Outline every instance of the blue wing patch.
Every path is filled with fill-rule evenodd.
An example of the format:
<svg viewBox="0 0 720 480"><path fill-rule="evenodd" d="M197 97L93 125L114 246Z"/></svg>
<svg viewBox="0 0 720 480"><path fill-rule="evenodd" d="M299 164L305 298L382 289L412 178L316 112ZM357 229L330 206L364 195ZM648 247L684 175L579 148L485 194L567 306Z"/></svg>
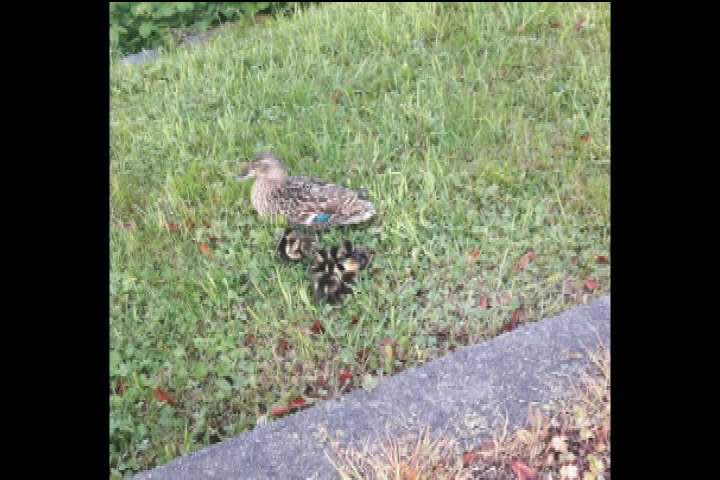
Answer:
<svg viewBox="0 0 720 480"><path fill-rule="evenodd" d="M314 216L311 222L311 223L316 224L327 223L332 215L333 214L319 214L315 216Z"/></svg>

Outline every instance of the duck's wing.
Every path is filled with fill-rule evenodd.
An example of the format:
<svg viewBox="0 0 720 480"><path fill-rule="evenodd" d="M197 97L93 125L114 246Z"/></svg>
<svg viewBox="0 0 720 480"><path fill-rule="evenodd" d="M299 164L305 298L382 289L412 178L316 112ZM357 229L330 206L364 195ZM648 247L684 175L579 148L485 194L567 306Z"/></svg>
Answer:
<svg viewBox="0 0 720 480"><path fill-rule="evenodd" d="M358 192L341 186L313 178L305 177L291 177L281 191L287 204L288 218L291 223L304 225L316 228L323 228L331 226L356 223L369 219L375 212L373 205Z"/></svg>

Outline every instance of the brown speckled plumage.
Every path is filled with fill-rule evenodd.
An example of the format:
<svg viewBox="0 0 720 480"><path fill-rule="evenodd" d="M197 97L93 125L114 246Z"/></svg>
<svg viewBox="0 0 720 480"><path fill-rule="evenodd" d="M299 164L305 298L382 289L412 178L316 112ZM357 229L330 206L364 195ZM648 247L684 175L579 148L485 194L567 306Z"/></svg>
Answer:
<svg viewBox="0 0 720 480"><path fill-rule="evenodd" d="M251 194L251 203L260 216L269 216L279 214L287 216L290 223L316 229L329 228L368 221L376 212L375 208L363 193L317 179L308 177L290 177L282 161L269 151L258 154L248 170L236 178L240 181L255 176L256 178Z"/></svg>

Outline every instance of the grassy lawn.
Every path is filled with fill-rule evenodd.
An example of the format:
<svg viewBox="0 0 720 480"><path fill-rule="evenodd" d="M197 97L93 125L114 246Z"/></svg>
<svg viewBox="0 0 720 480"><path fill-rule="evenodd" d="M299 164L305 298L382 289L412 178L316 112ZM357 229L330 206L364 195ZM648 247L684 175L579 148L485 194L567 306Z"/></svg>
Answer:
<svg viewBox="0 0 720 480"><path fill-rule="evenodd" d="M248 28L226 28L202 47L179 51L139 68L113 65L111 73L111 253L110 458L113 475L123 476L144 470L249 429L286 411L351 389L500 333L514 318L519 324L538 320L610 292L610 238L609 193L610 149L609 4L327 4ZM339 307L313 304L306 264L281 264L273 251L284 222L260 219L249 204L251 183L232 180L258 151L271 150L284 159L292 174L315 176L356 188L366 186L379 214L371 222L322 234L324 246L347 238L376 252L371 270L359 275L358 293Z"/></svg>

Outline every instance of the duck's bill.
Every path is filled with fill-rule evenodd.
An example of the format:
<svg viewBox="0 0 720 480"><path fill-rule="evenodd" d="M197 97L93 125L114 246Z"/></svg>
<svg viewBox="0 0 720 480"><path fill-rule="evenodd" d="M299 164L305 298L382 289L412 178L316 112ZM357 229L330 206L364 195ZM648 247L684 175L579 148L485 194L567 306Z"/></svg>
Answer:
<svg viewBox="0 0 720 480"><path fill-rule="evenodd" d="M253 176L252 171L250 170L246 170L246 171L239 175L235 177L235 180L238 181L243 181Z"/></svg>

